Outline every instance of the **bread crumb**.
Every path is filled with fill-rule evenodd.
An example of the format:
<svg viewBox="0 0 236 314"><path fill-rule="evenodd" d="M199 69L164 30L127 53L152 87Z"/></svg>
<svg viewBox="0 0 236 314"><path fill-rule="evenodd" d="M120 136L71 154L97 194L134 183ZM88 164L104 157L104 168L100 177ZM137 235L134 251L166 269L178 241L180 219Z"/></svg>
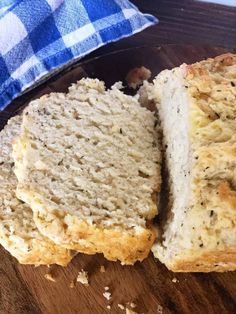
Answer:
<svg viewBox="0 0 236 314"><path fill-rule="evenodd" d="M84 285L89 285L88 278L88 273L82 269L79 273L77 277L76 281L79 282Z"/></svg>
<svg viewBox="0 0 236 314"><path fill-rule="evenodd" d="M53 277L51 273L48 273L44 275L45 278L50 281L55 282L56 282L55 278Z"/></svg>
<svg viewBox="0 0 236 314"><path fill-rule="evenodd" d="M111 86L111 89L115 89L122 90L124 87L121 81L119 81L115 83Z"/></svg>
<svg viewBox="0 0 236 314"><path fill-rule="evenodd" d="M145 67L143 65L142 67L136 68L133 69L129 71L126 77L126 81L129 87L135 89L144 83L143 82L143 81L148 80L151 76L151 71Z"/></svg>
<svg viewBox="0 0 236 314"><path fill-rule="evenodd" d="M111 306L109 305L107 305L107 309L110 310L111 308Z"/></svg>
<svg viewBox="0 0 236 314"><path fill-rule="evenodd" d="M172 280L173 284L174 283L178 282L177 278L174 277Z"/></svg>
<svg viewBox="0 0 236 314"><path fill-rule="evenodd" d="M157 313L160 314L164 313L163 312L163 307L160 305L158 305L157 309Z"/></svg>
<svg viewBox="0 0 236 314"><path fill-rule="evenodd" d="M135 303L131 302L129 304L131 308L135 308L137 305Z"/></svg>
<svg viewBox="0 0 236 314"><path fill-rule="evenodd" d="M109 289L109 287L107 286L103 288L106 290L104 291L108 291Z"/></svg>
<svg viewBox="0 0 236 314"><path fill-rule="evenodd" d="M102 266L104 265L100 266L100 273L105 273L106 270L104 266Z"/></svg>
<svg viewBox="0 0 236 314"><path fill-rule="evenodd" d="M110 300L111 298L111 293L109 292L104 292L103 295L107 300Z"/></svg>
<svg viewBox="0 0 236 314"><path fill-rule="evenodd" d="M122 304L118 304L118 307L122 310L126 309L125 308Z"/></svg>
<svg viewBox="0 0 236 314"><path fill-rule="evenodd" d="M101 273L105 273L105 271L106 271L104 266L103 265L100 267L100 271Z"/></svg>
<svg viewBox="0 0 236 314"><path fill-rule="evenodd" d="M126 314L138 314L138 313L128 308L124 309L126 310Z"/></svg>
<svg viewBox="0 0 236 314"><path fill-rule="evenodd" d="M73 288L75 287L75 284L73 280L70 284L71 285L68 287Z"/></svg>

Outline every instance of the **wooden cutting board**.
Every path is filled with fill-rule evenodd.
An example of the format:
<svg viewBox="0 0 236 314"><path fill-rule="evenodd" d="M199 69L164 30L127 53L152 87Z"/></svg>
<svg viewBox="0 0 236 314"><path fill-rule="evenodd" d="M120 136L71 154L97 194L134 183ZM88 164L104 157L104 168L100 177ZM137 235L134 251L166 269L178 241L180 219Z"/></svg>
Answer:
<svg viewBox="0 0 236 314"><path fill-rule="evenodd" d="M21 314L25 313L64 314L76 313L81 314L120 313L125 312L118 308L118 303L124 305L128 302L133 302L138 305L135 310L139 313L198 313L202 314L213 313L219 314L226 313L236 313L236 273L198 273L194 274L174 273L167 270L165 266L154 259L152 253L143 263L137 263L133 266L122 266L117 262L107 262L102 255L87 256L79 253L66 269L55 265L50 271L57 282L48 281L44 276L49 270L46 266L38 267L21 265L2 248L0 248L0 314ZM225 52L222 48L183 46L170 45L156 48L137 48L118 52L75 65L68 70L65 70L54 78L17 99L5 111L0 114L0 129L8 118L16 113L31 100L51 91L66 91L69 85L84 76L97 77L104 80L108 86L118 80L123 80L128 71L134 67L144 65L149 68L154 76L163 69L177 66L184 62L189 63ZM78 283L74 288L70 288L70 284L76 277L81 269L88 271L89 277L89 287ZM103 296L105 286L109 286L112 297L109 302ZM100 268L103 264L106 273L101 273ZM110 310L106 309L108 304L112 306Z"/></svg>

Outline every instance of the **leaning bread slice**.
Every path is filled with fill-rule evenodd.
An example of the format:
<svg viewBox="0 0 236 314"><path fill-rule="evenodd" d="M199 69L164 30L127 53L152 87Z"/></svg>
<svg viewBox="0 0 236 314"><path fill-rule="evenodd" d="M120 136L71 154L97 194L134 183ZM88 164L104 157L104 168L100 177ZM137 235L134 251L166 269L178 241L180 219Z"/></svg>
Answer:
<svg viewBox="0 0 236 314"><path fill-rule="evenodd" d="M14 154L16 165L16 174L19 180L18 191L18 196L32 207L36 223L41 232L57 243L71 249L90 254L98 252L102 253L110 260L119 260L124 264L132 264L138 260L142 260L148 255L156 235L152 225L152 219L157 214L156 195L160 186L160 155L154 114L139 105L137 98L125 95L115 87L106 91L103 82L90 79L84 79L71 86L67 95L59 94L51 94L31 103L24 113L22 131L18 141L14 144Z"/></svg>
<svg viewBox="0 0 236 314"><path fill-rule="evenodd" d="M23 264L33 264L37 265L54 263L62 265L66 265L72 258L70 251L59 246L50 240L41 235L36 226L33 219L33 214L29 206L16 198L15 193L17 182L17 180L13 171L13 160L11 156L12 150L12 141L15 136L19 134L22 118L19 116L10 119L8 123L0 133L0 244Z"/></svg>
<svg viewBox="0 0 236 314"><path fill-rule="evenodd" d="M161 122L163 128L166 164L168 169L170 190L169 201L169 212L164 223L162 237L153 248L154 255L174 271L204 271L202 272L236 270L236 86L236 55L228 54L191 65L183 65L170 71L166 70L159 74L155 80L153 93L158 103L157 105Z"/></svg>

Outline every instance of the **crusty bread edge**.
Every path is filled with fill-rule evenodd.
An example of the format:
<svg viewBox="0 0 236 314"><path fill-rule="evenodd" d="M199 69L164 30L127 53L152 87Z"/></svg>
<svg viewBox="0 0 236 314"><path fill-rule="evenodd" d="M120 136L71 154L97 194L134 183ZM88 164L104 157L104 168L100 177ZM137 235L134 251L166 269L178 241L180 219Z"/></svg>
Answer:
<svg viewBox="0 0 236 314"><path fill-rule="evenodd" d="M204 252L191 250L187 250L182 254L172 259L162 261L168 269L174 272L219 272L232 271L236 270L236 247L226 247L221 250L215 250ZM196 76L201 76L208 84L207 76L207 72L200 62L190 65L182 64L181 67L186 79L192 79ZM232 191L227 181L223 181L219 188L219 194L221 201L227 203L234 209L236 208L236 192ZM231 53L227 53L219 56L202 61L204 64L213 60L215 69L226 66L230 66L236 62L236 54ZM149 98L157 104L160 102L162 81L159 78L159 84L160 88L158 91L149 87L148 94ZM155 257L158 258L160 257L154 253L155 249L153 251ZM170 70L165 70L160 73L164 73ZM160 234L163 232L157 227ZM174 200L169 200L170 205ZM156 85L158 77L156 77L155 79Z"/></svg>
<svg viewBox="0 0 236 314"><path fill-rule="evenodd" d="M232 271L236 270L236 247L229 247L225 250L217 250L209 251L201 253L192 251L189 251L187 256L185 258L180 256L172 260L172 262L166 262L165 264L170 271L177 272L219 272Z"/></svg>
<svg viewBox="0 0 236 314"><path fill-rule="evenodd" d="M12 255L12 256L16 257L20 264L24 264L35 265L37 266L42 265L48 265L55 264L55 255L60 258L56 259L56 264L64 267L68 265L72 259L73 257L73 253L66 249L62 247L59 250L59 246L52 242L52 245L49 245L49 241L51 242L49 239L46 246L42 245L42 241L38 241L38 248L33 250L32 251L25 254L17 253L19 254L14 254L14 251L10 250L8 250ZM51 253L47 255L47 251Z"/></svg>
<svg viewBox="0 0 236 314"><path fill-rule="evenodd" d="M171 270L177 272L207 272L218 271L216 272L232 271L236 270L236 247L227 247L223 250L215 250L204 252L202 253L198 252L196 257L196 252L189 252L189 258L176 258L172 263L166 266ZM236 62L236 55L231 53L227 53L222 55L221 55L214 58L210 58L204 61L203 60L203 64L213 60L214 66L215 69L226 66L230 66ZM229 204L232 208L236 208L236 193L230 189L228 182L222 182L221 186L219 191L221 200ZM193 76L200 76L205 77L207 74L203 65L202 67L200 62L195 64L186 66L186 77Z"/></svg>
<svg viewBox="0 0 236 314"><path fill-rule="evenodd" d="M214 250L203 252L200 250L187 250L181 253L176 257L171 260L167 260L163 261L168 269L174 272L217 272L236 271L236 247L226 247L223 249ZM236 209L236 192L232 191L227 181L223 181L219 187L219 195L222 202L228 203L232 208ZM170 198L169 202L171 203L174 201ZM153 252L156 258L155 253Z"/></svg>
<svg viewBox="0 0 236 314"><path fill-rule="evenodd" d="M132 265L137 261L142 261L147 257L156 238L157 234L156 229L151 225L146 229L144 229L140 232L129 232L125 230L113 229L99 227L95 225L90 225L86 222L79 219L74 219L74 223L69 228L64 226L64 233L66 240L64 243L62 239L58 240L54 238L52 240L65 247L72 250L91 255L98 253L102 253L108 260L113 261L120 260L123 265ZM36 224L42 233L47 229L42 226L45 226L45 222L43 218L36 217L37 213L35 211L34 221L35 219ZM70 241L70 237L75 239L75 234L78 239L78 243Z"/></svg>
<svg viewBox="0 0 236 314"><path fill-rule="evenodd" d="M40 200L40 196L27 186L19 184L17 188L17 196L25 202L28 203L33 210L34 214L34 220L39 231L43 234L53 234L53 232L48 232L48 229L57 227L61 230L59 238L51 236L48 237L57 244L67 249L74 250L82 253L91 254L102 253L108 260L115 261L120 260L123 265L132 265L137 261L142 261L147 257L157 236L157 230L153 225L151 220L146 220L146 227L142 228L126 230L119 229L119 228L99 226L92 224L91 225L75 216L68 215L62 219L59 213L53 213L53 209L49 209L51 220L47 220L49 219ZM73 241L76 237L79 241ZM69 225L65 222L70 220ZM153 205L157 205L153 201Z"/></svg>

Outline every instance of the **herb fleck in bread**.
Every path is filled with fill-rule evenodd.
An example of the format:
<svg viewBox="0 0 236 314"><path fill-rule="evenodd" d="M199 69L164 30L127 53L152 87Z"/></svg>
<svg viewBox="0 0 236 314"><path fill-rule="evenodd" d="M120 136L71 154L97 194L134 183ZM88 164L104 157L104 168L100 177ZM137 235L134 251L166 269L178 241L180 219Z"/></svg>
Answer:
<svg viewBox="0 0 236 314"><path fill-rule="evenodd" d="M152 96L156 100L164 135L164 144L166 148L165 157L169 173L170 195L170 210L167 220L164 225L164 232L161 239L153 247L154 255L174 271L224 271L236 269L236 86L236 54L227 54L191 65L183 65L170 71L166 70L159 74L155 80Z"/></svg>
<svg viewBox="0 0 236 314"><path fill-rule="evenodd" d="M110 260L119 260L124 264L132 264L138 260L143 260L148 254L155 238L156 233L152 225L152 220L157 213L156 195L160 187L160 156L155 118L152 112L140 106L136 98L125 95L115 87L110 90L106 91L103 82L90 79L83 79L69 88L68 94L51 94L31 103L24 113L21 135L14 145L14 155L16 166L16 174L19 180L18 191L18 196L30 205L34 212L34 217L36 224L42 233L57 243L71 249L90 254L98 252L102 253Z"/></svg>
<svg viewBox="0 0 236 314"><path fill-rule="evenodd" d="M15 136L19 134L22 118L18 116L9 120L8 124L0 133L0 242L4 247L7 250L23 264L35 264L35 265L56 263L61 265L65 265L70 261L72 257L69 250L62 248L40 234L33 220L33 214L29 206L16 198L15 193L17 182L17 180L13 171L13 160L11 156L12 150L12 141Z"/></svg>

